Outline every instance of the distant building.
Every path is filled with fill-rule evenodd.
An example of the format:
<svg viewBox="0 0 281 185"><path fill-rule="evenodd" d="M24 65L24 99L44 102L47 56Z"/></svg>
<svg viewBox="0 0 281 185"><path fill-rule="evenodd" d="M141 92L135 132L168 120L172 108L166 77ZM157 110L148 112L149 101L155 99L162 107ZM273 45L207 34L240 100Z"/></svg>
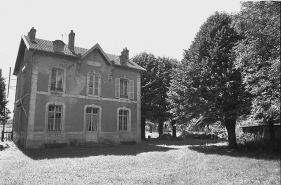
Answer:
<svg viewBox="0 0 281 185"><path fill-rule="evenodd" d="M49 41L36 38L36 31L33 27L27 36L22 36L21 39L13 75L17 75L17 85L15 101L13 133L14 131L14 141L19 143L23 148L32 148L41 147L45 144L52 143L68 143L72 141L88 141L97 142L110 141L117 144L123 141L129 141L140 142L141 138L141 72L144 68L129 60L129 50L126 48L122 51L120 56L113 55L105 53L99 44L95 44L91 49L86 49L74 46L75 34L71 29L69 36L68 46L62 40Z"/></svg>

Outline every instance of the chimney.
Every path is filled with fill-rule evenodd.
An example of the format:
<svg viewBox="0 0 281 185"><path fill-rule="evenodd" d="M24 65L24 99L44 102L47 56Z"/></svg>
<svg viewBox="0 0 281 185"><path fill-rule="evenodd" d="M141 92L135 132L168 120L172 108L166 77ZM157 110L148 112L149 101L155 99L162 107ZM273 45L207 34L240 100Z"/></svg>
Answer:
<svg viewBox="0 0 281 185"><path fill-rule="evenodd" d="M127 59L129 59L129 50L126 48L125 47L121 53L121 55L123 55L127 56Z"/></svg>
<svg viewBox="0 0 281 185"><path fill-rule="evenodd" d="M74 46L75 34L72 29L71 31L68 37L69 37L68 44L68 48L72 51L74 51Z"/></svg>
<svg viewBox="0 0 281 185"><path fill-rule="evenodd" d="M31 42L35 42L35 40L36 36L35 38L36 32L36 28L35 30L33 26L28 34L29 38Z"/></svg>

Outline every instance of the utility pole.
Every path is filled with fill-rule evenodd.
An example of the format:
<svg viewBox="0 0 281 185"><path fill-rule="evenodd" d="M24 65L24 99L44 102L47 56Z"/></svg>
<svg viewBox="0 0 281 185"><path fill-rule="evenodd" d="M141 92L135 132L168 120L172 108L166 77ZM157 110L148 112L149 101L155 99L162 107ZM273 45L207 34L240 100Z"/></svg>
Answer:
<svg viewBox="0 0 281 185"><path fill-rule="evenodd" d="M11 68L10 66L9 73L9 79L7 93L7 99L9 95L10 83L11 69Z"/></svg>
<svg viewBox="0 0 281 185"><path fill-rule="evenodd" d="M6 104L4 104L4 113L3 111L4 115L3 113L4 117L3 122L3 127L1 141L4 142L4 136L5 130L6 116ZM9 73L9 79L8 86L7 97L8 99L9 94L10 80L11 71L11 67L10 66Z"/></svg>

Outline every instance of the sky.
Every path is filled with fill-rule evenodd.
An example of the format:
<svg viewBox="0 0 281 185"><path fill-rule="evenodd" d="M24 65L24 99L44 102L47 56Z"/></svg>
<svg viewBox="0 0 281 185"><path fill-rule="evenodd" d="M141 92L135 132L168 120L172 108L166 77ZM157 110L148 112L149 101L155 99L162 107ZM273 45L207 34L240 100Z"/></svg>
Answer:
<svg viewBox="0 0 281 185"><path fill-rule="evenodd" d="M11 66L11 83L8 97L9 101L8 108L13 112L13 107L15 95L16 76L12 75L20 43L21 35L26 35L33 26L36 30L36 38L53 41L58 39L63 40L67 45L68 41L68 35L72 29L75 33L75 46L82 47L88 49L98 43L106 53L120 55L123 48L128 47L130 58L144 51L153 54L157 56L173 58L179 61L183 58L183 50L188 49L200 27L207 19L211 15L216 11L221 12L234 13L240 11L240 2L236 0L173 0L90 0L21 0L0 1L0 69L2 69L2 75L6 80L6 84L8 84L9 74L9 69Z"/></svg>

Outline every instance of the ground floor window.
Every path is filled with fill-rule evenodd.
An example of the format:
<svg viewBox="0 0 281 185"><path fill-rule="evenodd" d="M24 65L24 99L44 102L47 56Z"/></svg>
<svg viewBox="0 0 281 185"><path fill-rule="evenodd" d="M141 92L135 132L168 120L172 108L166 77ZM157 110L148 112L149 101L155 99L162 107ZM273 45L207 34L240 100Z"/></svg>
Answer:
<svg viewBox="0 0 281 185"><path fill-rule="evenodd" d="M90 131L97 131L98 121L99 117L98 113L99 115L99 109L97 108L91 107L87 107L86 110L86 118L87 130Z"/></svg>
<svg viewBox="0 0 281 185"><path fill-rule="evenodd" d="M117 112L118 114L118 130L121 131L130 131L131 117L131 113L130 109L124 107L122 108L118 108Z"/></svg>
<svg viewBox="0 0 281 185"><path fill-rule="evenodd" d="M48 108L48 130L61 130L62 114L62 109L63 109L61 105L49 105Z"/></svg>
<svg viewBox="0 0 281 185"><path fill-rule="evenodd" d="M130 111L126 110L119 110L119 131L127 131L128 127L128 112Z"/></svg>

